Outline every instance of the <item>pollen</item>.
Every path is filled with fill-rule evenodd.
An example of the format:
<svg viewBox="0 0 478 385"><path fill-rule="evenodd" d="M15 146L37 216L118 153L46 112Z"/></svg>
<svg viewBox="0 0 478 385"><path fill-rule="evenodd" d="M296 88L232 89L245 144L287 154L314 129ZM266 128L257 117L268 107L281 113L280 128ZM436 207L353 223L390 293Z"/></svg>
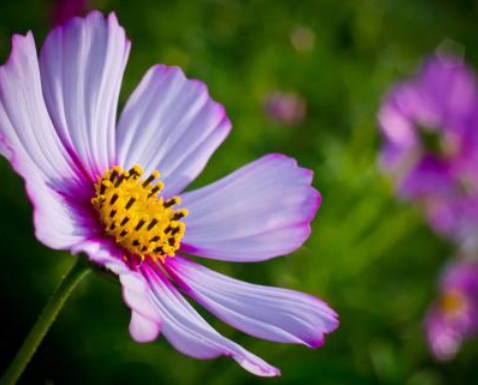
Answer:
<svg viewBox="0 0 478 385"><path fill-rule="evenodd" d="M457 290L450 290L442 295L440 306L442 310L445 314L451 318L457 317L466 309L467 305L467 300L464 294Z"/></svg>
<svg viewBox="0 0 478 385"><path fill-rule="evenodd" d="M158 179L160 175L158 171L153 171L148 177L143 177L143 169L135 164L129 171L117 166L108 169L99 179L95 187L96 194L91 202L98 214L106 235L112 237L115 241L125 252L124 259L130 262L134 260L140 263L147 259L164 262L167 257L172 257L179 248L186 226L181 220L188 214L187 209L174 209L176 205L181 204L178 195L165 200L161 193L165 185Z"/></svg>

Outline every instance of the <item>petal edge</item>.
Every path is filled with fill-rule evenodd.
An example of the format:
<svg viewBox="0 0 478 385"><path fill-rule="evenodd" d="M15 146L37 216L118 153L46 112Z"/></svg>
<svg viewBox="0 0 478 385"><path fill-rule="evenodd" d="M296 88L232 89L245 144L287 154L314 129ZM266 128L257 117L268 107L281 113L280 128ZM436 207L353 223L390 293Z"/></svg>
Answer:
<svg viewBox="0 0 478 385"><path fill-rule="evenodd" d="M295 160L281 154L269 154L245 166L214 183L194 191L182 194L182 206L189 210L189 215L185 219L186 231L181 248L182 252L215 259L242 262L261 261L290 253L300 247L310 235L310 224L320 206L321 194L311 186L312 171L300 168Z"/></svg>

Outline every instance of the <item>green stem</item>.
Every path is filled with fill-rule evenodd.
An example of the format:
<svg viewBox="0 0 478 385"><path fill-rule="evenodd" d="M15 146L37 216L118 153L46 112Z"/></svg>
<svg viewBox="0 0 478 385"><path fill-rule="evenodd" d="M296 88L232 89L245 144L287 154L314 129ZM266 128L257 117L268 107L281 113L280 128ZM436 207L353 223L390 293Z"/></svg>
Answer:
<svg viewBox="0 0 478 385"><path fill-rule="evenodd" d="M22 346L13 361L0 380L0 385L14 385L21 375L59 313L66 301L77 285L91 270L84 258L79 257L68 272L64 276L61 282L42 311L37 321L24 341Z"/></svg>

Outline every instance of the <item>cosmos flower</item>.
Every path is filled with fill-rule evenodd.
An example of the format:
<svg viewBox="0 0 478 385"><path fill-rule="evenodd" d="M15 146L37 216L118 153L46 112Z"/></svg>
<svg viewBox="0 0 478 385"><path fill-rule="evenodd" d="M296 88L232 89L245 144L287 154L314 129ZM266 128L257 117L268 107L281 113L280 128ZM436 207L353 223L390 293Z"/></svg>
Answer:
<svg viewBox="0 0 478 385"><path fill-rule="evenodd" d="M188 258L185 254L233 262L251 262L262 261L292 252L301 246L310 235L310 224L320 204L320 194L311 186L312 172L299 167L293 159L279 154L266 155L208 186L187 193L183 190L202 170L215 150L230 132L230 123L222 106L211 99L203 82L186 79L180 68L157 65L149 70L128 100L117 122L116 113L121 82L131 45L113 13L106 17L93 11L85 18L74 18L49 33L38 57L32 33L13 36L11 56L0 69L0 152L24 179L27 193L34 207L34 224L37 238L49 247L87 253L91 261L118 275L125 301L132 313L129 331L137 342L153 341L161 333L178 350L190 356L205 359L223 355L230 356L248 371L261 376L276 376L280 371L215 331L186 300L180 290L221 319L243 332L272 341L317 347L323 344L325 334L333 331L338 325L336 313L319 299L295 291L241 282L213 271Z"/></svg>
<svg viewBox="0 0 478 385"><path fill-rule="evenodd" d="M429 59L415 78L397 85L386 97L379 112L379 122L385 141L382 153L382 166L395 177L399 196L419 201L423 206L433 227L444 234L457 238L461 238L471 231L476 230L478 201L478 175L475 170L478 165L478 92L474 76L461 60L450 56L441 55Z"/></svg>
<svg viewBox="0 0 478 385"><path fill-rule="evenodd" d="M268 116L277 123L285 125L295 125L299 124L304 120L306 113L306 103L298 94L291 92L287 93L278 91L270 94L267 98L265 105L265 110Z"/></svg>
<svg viewBox="0 0 478 385"><path fill-rule="evenodd" d="M478 266L476 262L466 261L459 261L451 265L445 270L440 283L440 298L438 302L432 306L427 316L425 324L429 346L433 354L440 360L448 360L454 357L463 341L472 337L478 332Z"/></svg>

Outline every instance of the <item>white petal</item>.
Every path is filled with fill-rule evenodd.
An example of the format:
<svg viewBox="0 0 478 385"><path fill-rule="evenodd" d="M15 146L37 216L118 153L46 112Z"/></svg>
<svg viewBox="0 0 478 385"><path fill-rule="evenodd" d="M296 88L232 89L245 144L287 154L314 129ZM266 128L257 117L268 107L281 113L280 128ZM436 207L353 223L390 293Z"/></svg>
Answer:
<svg viewBox="0 0 478 385"><path fill-rule="evenodd" d="M138 163L148 173L157 168L161 173L161 179L166 183L165 195L170 196L182 191L202 170L215 150L230 132L230 123L222 106L211 99L205 85L199 81L187 79L179 68L156 65L148 71L135 91L129 99L119 121L117 145L118 147L118 163L126 169Z"/></svg>
<svg viewBox="0 0 478 385"><path fill-rule="evenodd" d="M144 318L156 324L158 333L161 323L161 319L151 298L149 286L144 277L140 272L132 270L121 258L123 253L111 240L103 239L91 239L81 243L72 248L72 253L77 254L82 252L87 254L92 261L106 268L118 276L122 287L123 298L125 302L135 315L133 323L136 321L140 322L143 327L148 326L142 318ZM136 327L141 325L133 325L132 328L137 331ZM150 327L150 336L153 333ZM134 338L138 337L133 335Z"/></svg>
<svg viewBox="0 0 478 385"><path fill-rule="evenodd" d="M310 234L310 224L320 204L320 194L311 186L312 172L298 167L295 160L279 154L270 154L245 166L224 178L204 188L182 194L182 206L189 210L189 215L185 218L186 230L182 243L181 250L188 253L215 259L247 262L264 260L292 252L302 245Z"/></svg>
<svg viewBox="0 0 478 385"><path fill-rule="evenodd" d="M156 323L136 312L132 310L131 322L130 320L129 330L131 335L136 342L144 343L154 341L158 337L160 330L160 325Z"/></svg>
<svg viewBox="0 0 478 385"><path fill-rule="evenodd" d="M277 342L290 343L301 343L313 348L323 345L325 335L335 330L338 326L337 315L329 306L319 299L303 293L287 289L251 284L234 279L213 271L197 263L182 257L177 256L166 261L168 270L180 287L194 299L225 322L242 331L257 337Z"/></svg>
<svg viewBox="0 0 478 385"><path fill-rule="evenodd" d="M54 123L65 145L75 151L90 175L94 179L115 162L115 129L118 98L122 78L129 52L130 44L126 39L124 30L118 23L114 14L110 14L106 19L100 12L92 12L85 18L73 18L64 26L57 27L48 35L42 48L40 62L45 99Z"/></svg>
<svg viewBox="0 0 478 385"><path fill-rule="evenodd" d="M64 181L68 178L70 185L79 185L81 175L70 155L62 144L49 117L42 94L42 89L36 49L33 34L29 33L25 36L15 35L12 40L12 51L7 63L0 68L0 151L12 164L16 171L26 179L33 174L41 177L53 188L60 190Z"/></svg>
<svg viewBox="0 0 478 385"><path fill-rule="evenodd" d="M64 147L50 119L43 99L37 55L33 37L31 33L24 36L13 36L11 56L5 65L0 68L0 153L8 159L16 171L24 177L28 195L34 207L34 218L36 233L39 240L50 247L63 249L71 246L88 236L94 231L89 215L78 206L78 201L88 199L90 191L80 165L75 162L75 154Z"/></svg>
<svg viewBox="0 0 478 385"><path fill-rule="evenodd" d="M142 269L150 284L152 297L163 321L162 328L162 333L175 348L185 354L197 358L206 359L223 355L230 356L244 368L254 374L261 376L276 376L280 374L279 370L271 366L260 358L249 352L237 344L221 335L210 326L171 284L160 270L149 268Z"/></svg>

